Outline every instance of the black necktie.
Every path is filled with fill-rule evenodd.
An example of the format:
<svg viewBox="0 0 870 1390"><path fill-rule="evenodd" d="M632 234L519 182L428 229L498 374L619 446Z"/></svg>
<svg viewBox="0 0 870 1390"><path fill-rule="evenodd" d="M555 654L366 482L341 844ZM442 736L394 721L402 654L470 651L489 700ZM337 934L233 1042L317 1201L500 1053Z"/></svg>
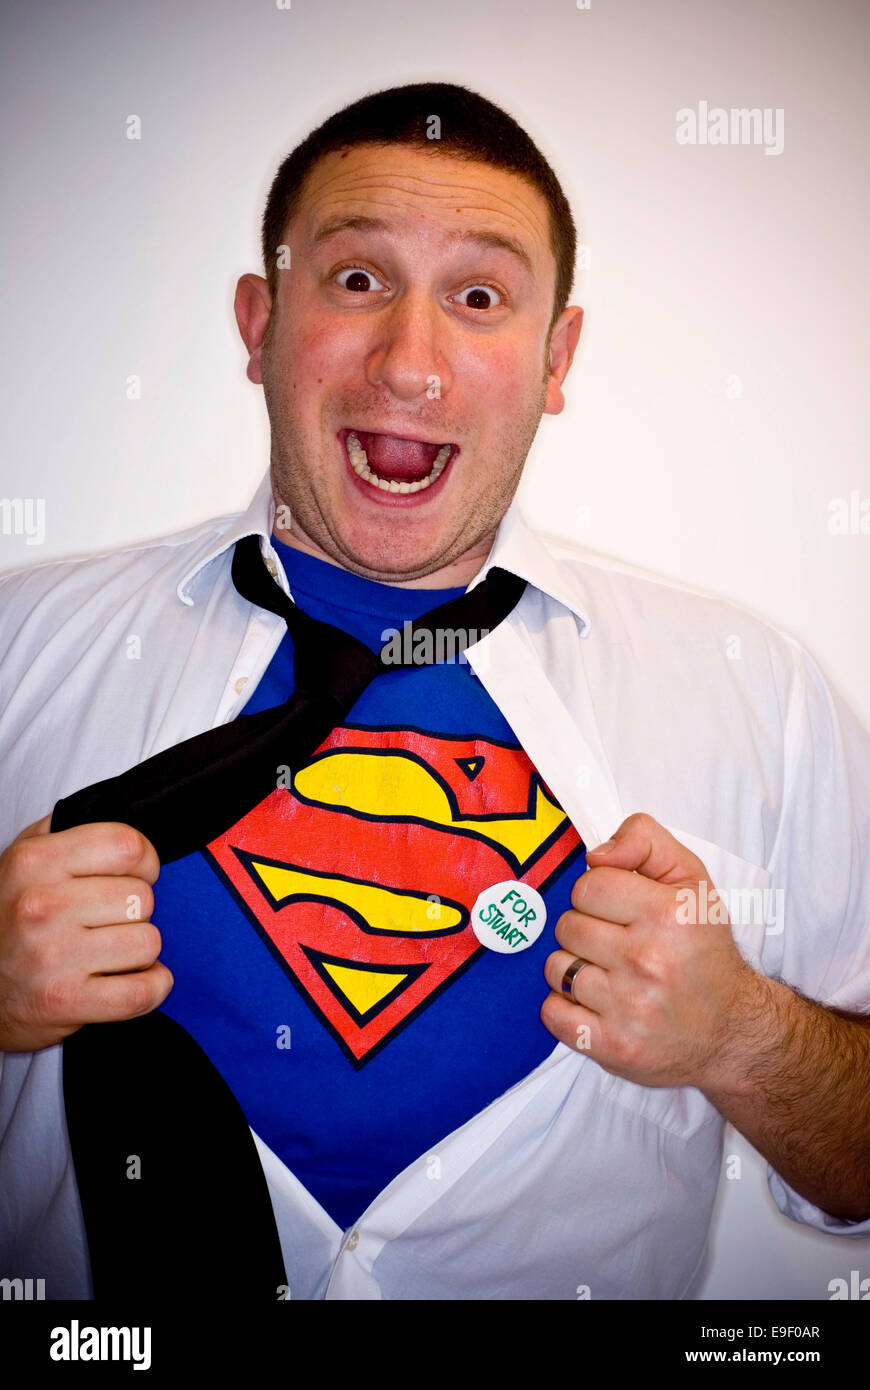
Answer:
<svg viewBox="0 0 870 1390"><path fill-rule="evenodd" d="M495 566L473 590L439 605L412 623L402 643L412 659L396 662L389 643L376 653L352 636L301 611L267 573L257 535L236 541L231 579L242 597L285 618L294 646L294 693L284 705L239 717L227 725L205 731L155 755L122 774L93 785L59 801L54 808L51 831L98 821L120 821L137 827L154 845L161 863L171 862L203 847L231 827L276 788L278 767L287 767L295 775L377 675L445 649L437 634L491 631L514 609L527 581Z"/></svg>
<svg viewBox="0 0 870 1390"><path fill-rule="evenodd" d="M269 1191L247 1121L231 1089L187 1031L160 1010L124 1022L85 1025L63 1043L63 1088L67 1127L86 1232L95 1299L123 1296L137 1306L151 1300L188 1302L200 1290L232 1288L234 1298L273 1302L287 1279ZM193 853L227 830L275 790L278 767L299 770L378 674L426 655L416 636L429 633L429 653L438 652L437 633L493 630L517 604L526 581L494 566L476 588L431 610L409 627L411 660L398 664L334 627L300 611L267 572L256 535L237 541L232 566L233 583L244 598L285 618L294 646L294 693L285 705L240 717L165 750L120 775L85 788L55 804L51 831L97 821L120 821L137 827L153 844L162 864ZM129 1171L134 1158L142 1172Z"/></svg>

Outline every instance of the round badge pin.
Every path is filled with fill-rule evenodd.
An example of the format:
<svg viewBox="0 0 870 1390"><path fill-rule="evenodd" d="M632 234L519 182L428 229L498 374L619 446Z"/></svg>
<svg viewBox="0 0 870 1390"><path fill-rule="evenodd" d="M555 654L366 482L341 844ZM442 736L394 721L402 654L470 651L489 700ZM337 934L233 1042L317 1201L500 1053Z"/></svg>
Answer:
<svg viewBox="0 0 870 1390"><path fill-rule="evenodd" d="M539 938L546 921L546 907L542 896L532 886L516 881L507 880L489 886L478 895L471 912L471 925L476 936L483 946L498 953L510 954L527 949Z"/></svg>

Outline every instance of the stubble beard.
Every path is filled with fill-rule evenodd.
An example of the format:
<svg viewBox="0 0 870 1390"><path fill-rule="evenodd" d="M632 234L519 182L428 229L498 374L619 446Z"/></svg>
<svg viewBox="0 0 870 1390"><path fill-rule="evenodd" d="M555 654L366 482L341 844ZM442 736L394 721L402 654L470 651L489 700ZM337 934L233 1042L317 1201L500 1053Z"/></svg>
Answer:
<svg viewBox="0 0 870 1390"><path fill-rule="evenodd" d="M262 356L263 387L271 429L270 472L276 507L285 504L291 515L290 533L314 543L340 566L363 577L392 583L420 579L480 548L482 565L489 544L519 485L525 463L543 413L549 372L542 380L538 399L523 419L511 427L512 448L505 448L497 470L491 475L498 485L495 491L482 492L472 499L467 517L451 526L451 535L437 539L434 549L410 565L396 554L395 536L391 539L385 525L383 539L367 552L365 560L348 548L318 501L312 471L298 466L298 460L304 457L303 434L296 414L288 406L284 395L273 387L267 337ZM459 467L469 462L460 458Z"/></svg>

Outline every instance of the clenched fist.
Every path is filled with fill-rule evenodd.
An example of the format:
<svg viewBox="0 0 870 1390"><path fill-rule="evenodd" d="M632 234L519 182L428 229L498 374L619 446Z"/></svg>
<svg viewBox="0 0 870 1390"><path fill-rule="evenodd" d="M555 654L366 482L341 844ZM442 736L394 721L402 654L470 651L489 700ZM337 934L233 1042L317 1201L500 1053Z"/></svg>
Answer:
<svg viewBox="0 0 870 1390"><path fill-rule="evenodd" d="M49 815L25 829L0 857L0 1051L32 1051L55 1045L86 1023L116 1021L148 1013L162 1003L174 985L170 970L157 960L162 944L159 931L149 920L153 907L152 887L161 868L154 846L135 828L119 823L95 823L49 833Z"/></svg>
<svg viewBox="0 0 870 1390"><path fill-rule="evenodd" d="M548 957L544 973L552 992L541 1007L542 1022L564 1044L582 1048L608 1072L648 1087L696 1086L702 1089L728 1074L732 1052L742 1046L744 1037L769 1010L769 983L745 962L734 941L727 914L702 862L651 817L641 814L629 816L605 845L587 853L588 867L572 891L572 908L561 916L554 932L562 949ZM692 925L696 917L685 912L686 892L713 907L707 921ZM569 998L563 991L565 972L579 957L583 964L571 983Z"/></svg>

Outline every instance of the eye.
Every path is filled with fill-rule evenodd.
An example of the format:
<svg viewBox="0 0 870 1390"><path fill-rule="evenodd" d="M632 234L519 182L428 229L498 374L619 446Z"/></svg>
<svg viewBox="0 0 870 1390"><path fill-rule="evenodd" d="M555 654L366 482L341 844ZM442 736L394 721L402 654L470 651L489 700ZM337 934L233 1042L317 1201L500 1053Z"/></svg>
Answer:
<svg viewBox="0 0 870 1390"><path fill-rule="evenodd" d="M462 306L478 311L483 311L500 306L502 302L501 294L490 285L475 285L459 293L473 296L476 302L466 304ZM494 297L498 300L497 304L479 302L482 297L488 298L491 302Z"/></svg>
<svg viewBox="0 0 870 1390"><path fill-rule="evenodd" d="M369 288L364 282L368 280L374 282L377 287L384 288L370 271L358 266L347 266L336 272L337 277L344 275L349 276L349 282L343 283L339 280L340 286L352 292L364 292Z"/></svg>

